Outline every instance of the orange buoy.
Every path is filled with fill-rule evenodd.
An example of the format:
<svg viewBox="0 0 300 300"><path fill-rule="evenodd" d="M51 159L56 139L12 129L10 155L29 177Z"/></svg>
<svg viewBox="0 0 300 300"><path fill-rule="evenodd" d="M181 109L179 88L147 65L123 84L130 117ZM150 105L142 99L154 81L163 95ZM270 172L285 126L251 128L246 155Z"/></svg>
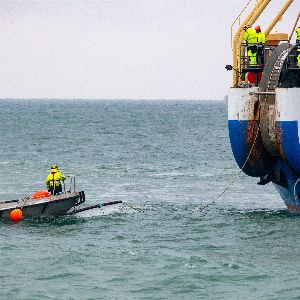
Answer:
<svg viewBox="0 0 300 300"><path fill-rule="evenodd" d="M10 213L10 219L15 222L21 221L22 219L22 210L20 209L13 209Z"/></svg>
<svg viewBox="0 0 300 300"><path fill-rule="evenodd" d="M51 193L47 191L41 190L43 191L38 191L34 193L31 197L31 199L36 200L49 197L51 196Z"/></svg>

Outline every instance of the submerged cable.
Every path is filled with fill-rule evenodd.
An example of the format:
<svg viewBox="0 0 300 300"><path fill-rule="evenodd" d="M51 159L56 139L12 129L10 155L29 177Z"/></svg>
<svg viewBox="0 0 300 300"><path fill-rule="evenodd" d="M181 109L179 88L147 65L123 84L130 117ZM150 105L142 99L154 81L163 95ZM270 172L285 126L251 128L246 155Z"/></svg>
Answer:
<svg viewBox="0 0 300 300"><path fill-rule="evenodd" d="M128 203L123 202L123 204L132 209L139 212L143 210L143 209L135 207L132 205L131 205Z"/></svg>

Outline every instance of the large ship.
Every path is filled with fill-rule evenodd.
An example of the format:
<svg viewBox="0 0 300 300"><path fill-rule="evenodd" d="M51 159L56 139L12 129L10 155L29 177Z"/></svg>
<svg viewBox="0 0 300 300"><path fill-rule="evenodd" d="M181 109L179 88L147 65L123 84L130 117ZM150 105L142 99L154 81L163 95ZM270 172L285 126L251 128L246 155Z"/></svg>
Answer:
<svg viewBox="0 0 300 300"><path fill-rule="evenodd" d="M228 94L228 124L229 134L233 155L239 167L246 174L253 177L258 177L258 184L264 185L272 182L282 197L288 209L293 212L300 212L300 67L297 60L299 46L296 42L295 29L299 27L299 2L291 0L283 1L281 9L267 27L264 32L266 39L265 45L258 44L255 46L264 48L257 54L255 66L248 55L248 46L243 39L244 29L250 26L255 26L258 19L271 2L278 4L279 0L249 0L241 12L253 5L252 10L239 26L232 40L233 63L225 67L233 72L233 83ZM290 34L284 33L272 32L273 28L288 12L291 23ZM240 20L241 15L235 20Z"/></svg>

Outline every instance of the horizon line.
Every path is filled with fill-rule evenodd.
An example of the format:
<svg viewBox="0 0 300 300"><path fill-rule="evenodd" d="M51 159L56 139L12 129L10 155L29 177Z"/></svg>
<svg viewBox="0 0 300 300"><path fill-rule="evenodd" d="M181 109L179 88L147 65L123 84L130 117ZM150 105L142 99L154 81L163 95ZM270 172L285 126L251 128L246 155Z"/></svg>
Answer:
<svg viewBox="0 0 300 300"><path fill-rule="evenodd" d="M0 102L2 100L47 100L66 101L64 100L70 101L74 100L75 101L87 100L88 101L226 101L226 96L222 99L197 99L177 98L41 98L27 98L29 97L23 98L18 98L7 97L3 98L0 98Z"/></svg>

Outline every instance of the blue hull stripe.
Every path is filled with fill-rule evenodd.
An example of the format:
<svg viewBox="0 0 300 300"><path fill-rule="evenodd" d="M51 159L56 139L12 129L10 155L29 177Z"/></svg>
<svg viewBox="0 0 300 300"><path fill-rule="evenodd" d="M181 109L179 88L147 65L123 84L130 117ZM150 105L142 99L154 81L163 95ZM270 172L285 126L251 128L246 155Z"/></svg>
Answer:
<svg viewBox="0 0 300 300"><path fill-rule="evenodd" d="M299 174L300 174L300 147L298 133L298 122L296 121L280 121L282 122L277 122L277 124L281 130L281 146L284 157L292 168Z"/></svg>
<svg viewBox="0 0 300 300"><path fill-rule="evenodd" d="M242 168L248 156L254 142L256 133L256 126L255 128L256 121L249 121L229 120L228 123L229 134L231 145L232 151L235 159L239 167ZM269 155L264 148L259 134L254 145L251 155L245 166L243 170L246 174L250 176L257 177L265 175L274 167L278 159Z"/></svg>

